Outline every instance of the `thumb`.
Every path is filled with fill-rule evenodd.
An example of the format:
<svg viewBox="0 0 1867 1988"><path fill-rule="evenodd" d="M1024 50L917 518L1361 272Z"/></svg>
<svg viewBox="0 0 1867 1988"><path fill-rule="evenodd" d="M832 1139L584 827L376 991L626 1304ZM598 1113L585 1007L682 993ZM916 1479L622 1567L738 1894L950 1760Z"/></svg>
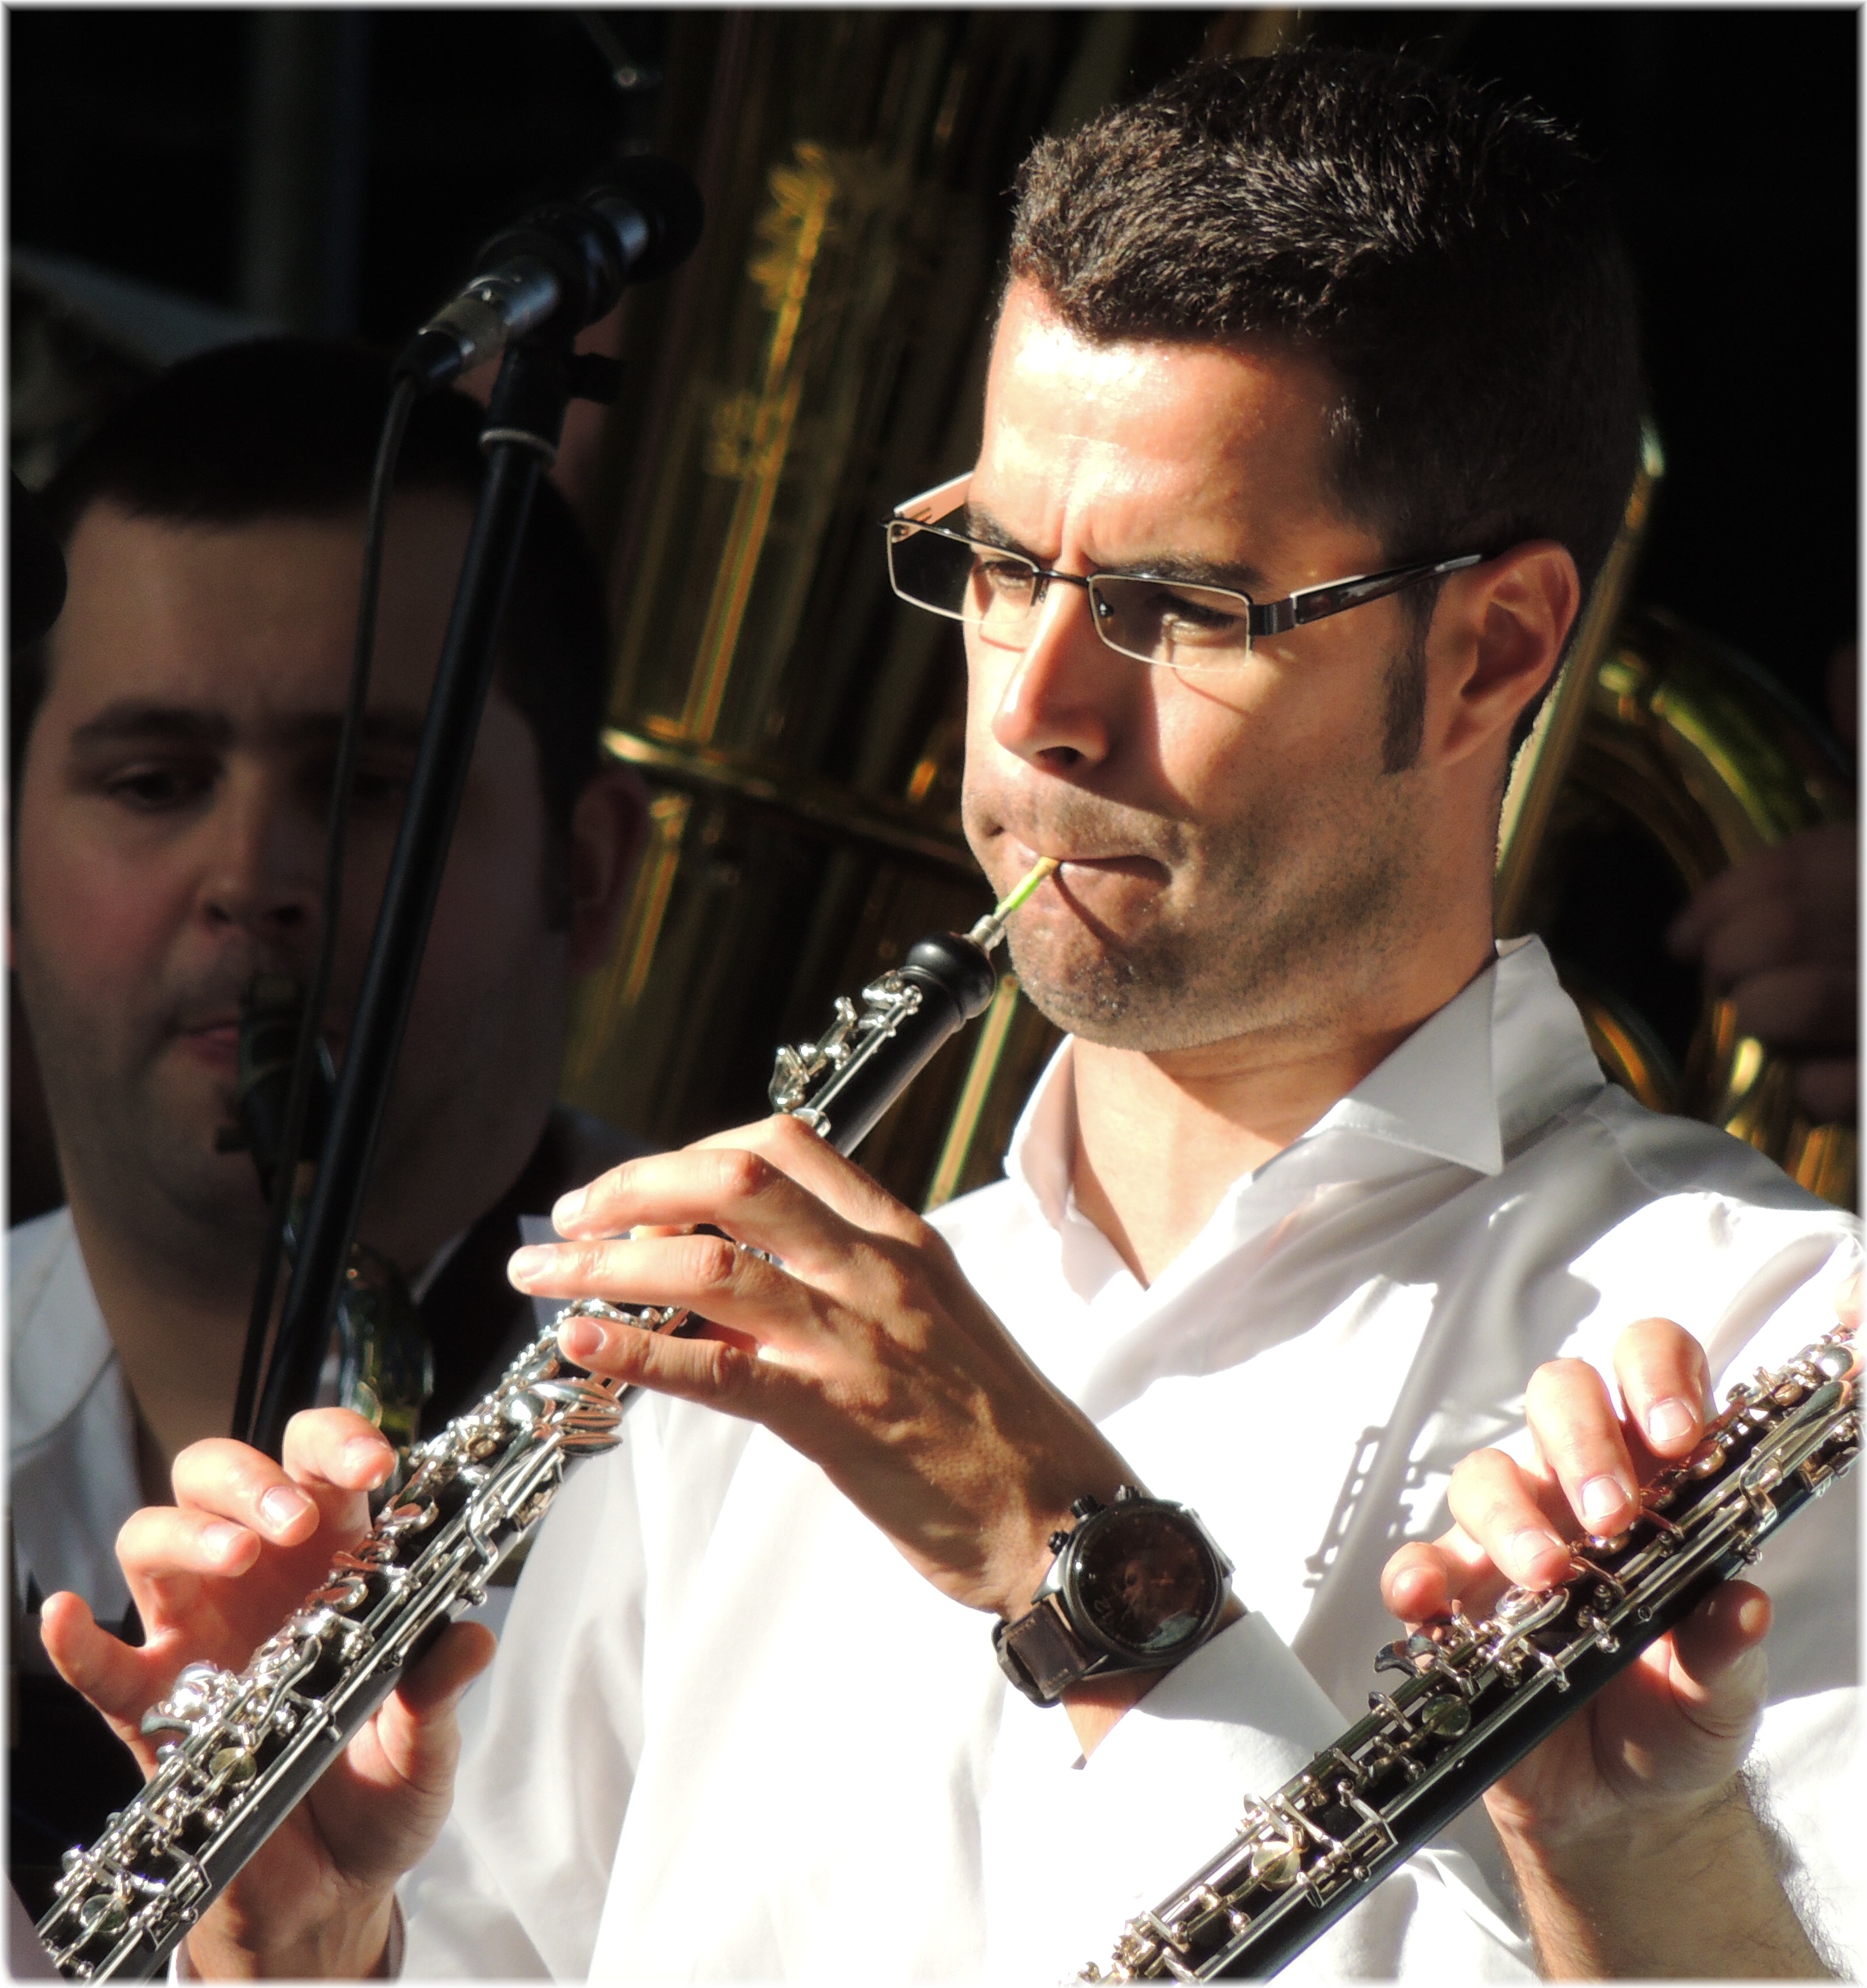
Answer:
<svg viewBox="0 0 1867 1988"><path fill-rule="evenodd" d="M457 1708L467 1689L489 1664L497 1648L495 1636L481 1624L455 1624L438 1640L434 1648L397 1687L378 1716L378 1732L384 1758L402 1780L424 1791L448 1786L458 1747Z"/></svg>
<svg viewBox="0 0 1867 1988"><path fill-rule="evenodd" d="M1767 1692L1767 1662L1762 1645L1772 1622L1772 1607L1767 1594L1750 1582L1727 1581L1716 1588L1673 1631L1672 1685L1676 1702L1686 1717L1710 1736L1723 1740L1747 1740L1760 1719Z"/></svg>
<svg viewBox="0 0 1867 1988"><path fill-rule="evenodd" d="M137 1729L141 1713L154 1698L147 1654L126 1644L98 1625L88 1605L76 1594L61 1591L45 1600L40 1618L41 1640L48 1656L61 1677L81 1694L125 1737L146 1757Z"/></svg>

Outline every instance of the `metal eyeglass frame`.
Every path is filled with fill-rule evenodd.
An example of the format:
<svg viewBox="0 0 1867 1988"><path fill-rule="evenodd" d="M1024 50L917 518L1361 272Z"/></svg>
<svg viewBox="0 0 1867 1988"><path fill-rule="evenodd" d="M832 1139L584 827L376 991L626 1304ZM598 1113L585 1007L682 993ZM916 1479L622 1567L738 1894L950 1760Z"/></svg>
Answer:
<svg viewBox="0 0 1867 1988"><path fill-rule="evenodd" d="M1096 596L1096 583L1102 579L1153 580L1164 585L1192 586L1237 600L1245 609L1247 644L1264 637L1277 635L1387 597L1428 577L1437 577L1481 563L1488 555L1476 553L1435 561L1417 562L1304 589L1273 602L1260 604L1239 590L1145 572L1108 571L1081 576L1043 568L1025 555L951 529L932 520L949 515L964 502L972 479L970 471L901 502L884 522L891 549L897 541L897 528L904 525L1029 565L1037 585L1031 602L1033 609L1041 602L1044 584L1057 580L1085 590L1094 609L1091 619L1101 641L1114 652L1155 667L1182 667L1121 648L1108 637L1103 624L1107 610ZM905 593L896 584L890 559L890 585L898 597L928 612L965 622L965 610L942 609Z"/></svg>

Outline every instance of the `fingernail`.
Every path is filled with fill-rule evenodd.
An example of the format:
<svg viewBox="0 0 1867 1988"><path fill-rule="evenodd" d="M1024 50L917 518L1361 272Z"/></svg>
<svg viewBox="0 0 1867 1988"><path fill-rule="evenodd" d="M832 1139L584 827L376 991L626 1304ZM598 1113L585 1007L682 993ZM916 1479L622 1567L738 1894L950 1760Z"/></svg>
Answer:
<svg viewBox="0 0 1867 1988"><path fill-rule="evenodd" d="M223 1561L232 1557L242 1543L246 1536L245 1529L232 1522L219 1522L206 1528L202 1536L204 1543L212 1558Z"/></svg>
<svg viewBox="0 0 1867 1988"><path fill-rule="evenodd" d="M1526 1578L1534 1575L1538 1564L1552 1549L1560 1553L1564 1550L1561 1541L1552 1533L1533 1528L1524 1528L1512 1537L1508 1552L1517 1572Z"/></svg>
<svg viewBox="0 0 1867 1988"><path fill-rule="evenodd" d="M1678 1441L1693 1432L1696 1419L1689 1405L1682 1398L1669 1397L1654 1404L1647 1412L1646 1422L1649 1435L1655 1442L1669 1443Z"/></svg>
<svg viewBox="0 0 1867 1988"><path fill-rule="evenodd" d="M522 1287L535 1278L546 1273L553 1253L551 1246L533 1246L527 1245L515 1252L509 1263L509 1281Z"/></svg>
<svg viewBox="0 0 1867 1988"><path fill-rule="evenodd" d="M352 1472L370 1472L376 1481L387 1474L391 1459L385 1453L386 1446L381 1440L360 1436L351 1440L343 1447L343 1459L347 1471Z"/></svg>
<svg viewBox="0 0 1867 1988"><path fill-rule="evenodd" d="M261 1510L270 1530L280 1533L288 1529L309 1509L309 1501L303 1493L293 1487L281 1486L268 1491L260 1501Z"/></svg>
<svg viewBox="0 0 1867 1988"><path fill-rule="evenodd" d="M1613 1476L1604 1474L1588 1479L1581 1488L1581 1516L1597 1534L1605 1530L1606 1522L1618 1516L1629 1501L1624 1489Z"/></svg>
<svg viewBox="0 0 1867 1988"><path fill-rule="evenodd" d="M584 1361L600 1353L604 1343L604 1336L597 1324L585 1317L574 1317L562 1323L556 1330L560 1348L572 1359Z"/></svg>
<svg viewBox="0 0 1867 1988"><path fill-rule="evenodd" d="M577 1219L582 1212L587 1199L587 1188L577 1188L567 1192L558 1199L553 1209L553 1225L563 1232L567 1224Z"/></svg>

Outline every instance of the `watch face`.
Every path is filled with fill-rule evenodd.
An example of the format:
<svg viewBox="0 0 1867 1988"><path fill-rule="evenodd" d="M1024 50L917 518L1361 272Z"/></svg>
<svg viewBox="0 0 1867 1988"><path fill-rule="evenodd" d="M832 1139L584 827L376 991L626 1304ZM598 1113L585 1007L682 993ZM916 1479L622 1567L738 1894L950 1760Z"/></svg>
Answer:
<svg viewBox="0 0 1867 1988"><path fill-rule="evenodd" d="M1073 1557L1071 1586L1081 1619L1121 1655L1165 1657L1201 1635L1219 1601L1220 1579L1210 1552L1189 1519L1174 1511L1143 1504L1109 1507L1085 1523L1081 1547Z"/></svg>

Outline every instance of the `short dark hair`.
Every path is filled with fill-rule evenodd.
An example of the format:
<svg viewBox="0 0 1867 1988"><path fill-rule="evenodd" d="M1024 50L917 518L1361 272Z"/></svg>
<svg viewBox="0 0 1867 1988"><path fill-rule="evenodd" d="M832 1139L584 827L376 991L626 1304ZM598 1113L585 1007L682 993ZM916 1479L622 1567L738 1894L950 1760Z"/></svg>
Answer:
<svg viewBox="0 0 1867 1988"><path fill-rule="evenodd" d="M178 364L113 409L58 472L40 499L52 528L66 546L92 505L106 501L134 516L209 526L232 526L259 519L330 516L364 507L391 385L387 359L360 344L280 336L219 347ZM536 743L546 816L555 837L567 837L577 799L599 764L610 660L602 581L581 529L560 492L542 482L533 501L506 616L498 681L528 722ZM397 489L455 492L471 502L477 495L485 463L477 443L485 411L464 394L442 391L415 403L397 470ZM44 645L13 663L13 760L16 769L46 686Z"/></svg>
<svg viewBox="0 0 1867 1988"><path fill-rule="evenodd" d="M1333 422L1337 489L1348 511L1382 533L1392 560L1446 556L1548 536L1568 546L1587 588L1611 549L1637 463L1641 395L1635 285L1602 184L1571 137L1531 108L1397 57L1303 47L1248 61L1201 61L1141 100L1040 144L1021 172L1009 272L1037 285L1067 325L1085 337L1219 340L1269 334L1316 356L1341 387Z"/></svg>

